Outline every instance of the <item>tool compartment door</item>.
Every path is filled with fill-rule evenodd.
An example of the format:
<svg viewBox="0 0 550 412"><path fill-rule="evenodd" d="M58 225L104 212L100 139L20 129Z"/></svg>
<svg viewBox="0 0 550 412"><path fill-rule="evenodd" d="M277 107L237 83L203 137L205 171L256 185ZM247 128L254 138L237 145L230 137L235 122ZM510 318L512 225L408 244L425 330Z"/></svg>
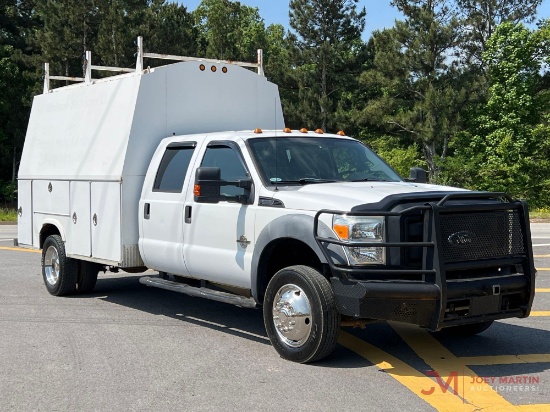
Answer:
<svg viewBox="0 0 550 412"><path fill-rule="evenodd" d="M32 180L19 180L18 183L18 242L27 245L32 245L33 238L32 229L32 219L33 215L32 208Z"/></svg>
<svg viewBox="0 0 550 412"><path fill-rule="evenodd" d="M92 257L117 262L121 261L121 182L91 182L91 209L90 213Z"/></svg>
<svg viewBox="0 0 550 412"><path fill-rule="evenodd" d="M70 216L71 220L69 226L66 247L69 254L84 256L91 256L91 228L90 205L90 182L78 181L72 181L70 184Z"/></svg>

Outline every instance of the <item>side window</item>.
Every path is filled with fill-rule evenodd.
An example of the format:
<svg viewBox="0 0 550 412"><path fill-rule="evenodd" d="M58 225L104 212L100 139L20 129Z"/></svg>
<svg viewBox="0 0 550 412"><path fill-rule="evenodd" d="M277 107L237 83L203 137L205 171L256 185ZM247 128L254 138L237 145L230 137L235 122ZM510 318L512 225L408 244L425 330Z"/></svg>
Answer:
<svg viewBox="0 0 550 412"><path fill-rule="evenodd" d="M182 191L184 181L190 161L194 151L194 146L180 146L178 147L168 147L164 154L157 172L153 187L153 191L169 192L178 193Z"/></svg>
<svg viewBox="0 0 550 412"><path fill-rule="evenodd" d="M221 179L230 181L233 180L245 179L249 177L240 155L235 149L227 146L213 146L207 148L201 166L206 167L219 167L221 172ZM240 188L233 186L220 186L220 194L228 196L236 196L244 194L244 188Z"/></svg>

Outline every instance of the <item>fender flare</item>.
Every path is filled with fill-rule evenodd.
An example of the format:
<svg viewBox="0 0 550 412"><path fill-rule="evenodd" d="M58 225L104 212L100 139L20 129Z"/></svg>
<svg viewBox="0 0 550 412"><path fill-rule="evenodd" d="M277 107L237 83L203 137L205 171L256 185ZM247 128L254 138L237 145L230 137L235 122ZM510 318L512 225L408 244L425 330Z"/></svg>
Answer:
<svg viewBox="0 0 550 412"><path fill-rule="evenodd" d="M46 225L51 225L56 227L64 243L66 242L66 235L63 226L59 220L54 218L48 217L42 220L39 233L38 239L38 243L37 247L41 248L40 247L40 236L42 232L42 231Z"/></svg>
<svg viewBox="0 0 550 412"><path fill-rule="evenodd" d="M267 245L276 239L288 238L297 240L307 245L316 255L322 264L326 264L327 261L324 255L314 237L313 229L314 225L314 216L303 214L291 214L278 217L265 226L258 236L256 241L251 263L251 292L254 299L260 304L263 304L259 300L260 291L258 290L259 284L258 272L259 264L261 258ZM320 221L319 223L319 235L325 237L334 237L333 231Z"/></svg>

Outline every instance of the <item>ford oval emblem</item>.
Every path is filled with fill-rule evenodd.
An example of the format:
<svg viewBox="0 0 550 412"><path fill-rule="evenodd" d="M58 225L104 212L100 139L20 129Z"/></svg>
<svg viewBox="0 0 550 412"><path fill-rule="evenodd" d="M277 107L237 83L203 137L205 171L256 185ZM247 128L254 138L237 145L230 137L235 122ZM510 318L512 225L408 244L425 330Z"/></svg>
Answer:
<svg viewBox="0 0 550 412"><path fill-rule="evenodd" d="M472 245L477 239L477 235L470 231L460 231L452 234L448 237L448 241L451 245L456 246L463 247Z"/></svg>

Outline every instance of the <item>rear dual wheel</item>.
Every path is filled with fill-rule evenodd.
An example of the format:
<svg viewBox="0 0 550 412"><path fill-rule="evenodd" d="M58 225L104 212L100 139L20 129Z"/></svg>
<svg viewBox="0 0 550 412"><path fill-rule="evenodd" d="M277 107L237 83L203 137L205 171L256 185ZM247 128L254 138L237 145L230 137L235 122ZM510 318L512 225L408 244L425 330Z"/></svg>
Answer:
<svg viewBox="0 0 550 412"><path fill-rule="evenodd" d="M77 293L81 294L91 292L95 287L99 270L102 266L92 262L80 261L67 257L66 254L63 239L58 235L50 235L44 243L42 253L42 273L45 285L49 293L55 296L63 296Z"/></svg>
<svg viewBox="0 0 550 412"><path fill-rule="evenodd" d="M72 294L76 292L76 287L78 271L78 261L67 257L65 251L63 239L58 235L51 235L44 242L42 253L42 273L45 285L49 293L55 296L62 296Z"/></svg>
<svg viewBox="0 0 550 412"><path fill-rule="evenodd" d="M329 281L316 270L306 266L292 266L283 269L276 273L269 283L266 290L263 307L264 322L267 334L272 344L279 354L285 359L301 363L313 362L322 359L330 354L336 345L340 326L340 316L337 310L334 295Z"/></svg>

